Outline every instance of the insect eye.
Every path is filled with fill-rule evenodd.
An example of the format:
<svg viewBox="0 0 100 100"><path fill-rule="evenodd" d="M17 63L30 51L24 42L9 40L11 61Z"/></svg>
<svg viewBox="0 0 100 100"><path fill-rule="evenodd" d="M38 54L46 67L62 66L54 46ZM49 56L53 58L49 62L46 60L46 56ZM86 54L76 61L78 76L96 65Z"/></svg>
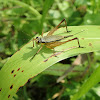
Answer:
<svg viewBox="0 0 100 100"><path fill-rule="evenodd" d="M36 39L38 38L37 36Z"/></svg>

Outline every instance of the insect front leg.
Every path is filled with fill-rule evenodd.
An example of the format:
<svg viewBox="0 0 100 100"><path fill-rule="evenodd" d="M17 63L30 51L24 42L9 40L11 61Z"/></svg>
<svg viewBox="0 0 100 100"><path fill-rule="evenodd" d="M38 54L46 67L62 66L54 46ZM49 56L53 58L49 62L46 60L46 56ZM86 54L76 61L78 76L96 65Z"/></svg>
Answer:
<svg viewBox="0 0 100 100"><path fill-rule="evenodd" d="M37 40L33 38L33 48L34 46L34 40Z"/></svg>

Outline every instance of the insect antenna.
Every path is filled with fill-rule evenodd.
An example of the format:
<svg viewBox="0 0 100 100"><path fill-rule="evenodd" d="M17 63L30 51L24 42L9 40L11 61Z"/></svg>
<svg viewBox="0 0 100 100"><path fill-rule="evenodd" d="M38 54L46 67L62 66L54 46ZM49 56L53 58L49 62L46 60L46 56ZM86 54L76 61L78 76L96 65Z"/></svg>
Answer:
<svg viewBox="0 0 100 100"><path fill-rule="evenodd" d="M64 36L64 38L66 38L71 37L84 31L86 30L83 30L79 32L72 35Z"/></svg>
<svg viewBox="0 0 100 100"><path fill-rule="evenodd" d="M78 32L74 34L73 35L73 36L82 32L86 30L83 30Z"/></svg>

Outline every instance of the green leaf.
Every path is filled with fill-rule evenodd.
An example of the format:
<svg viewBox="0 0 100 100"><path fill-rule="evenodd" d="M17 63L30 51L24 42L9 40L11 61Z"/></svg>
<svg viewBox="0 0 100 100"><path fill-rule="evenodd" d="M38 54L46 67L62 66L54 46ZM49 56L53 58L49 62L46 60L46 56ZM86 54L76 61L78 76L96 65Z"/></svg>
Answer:
<svg viewBox="0 0 100 100"><path fill-rule="evenodd" d="M85 47L83 48L78 48L78 45L77 40L74 40L66 43L62 45L55 48L56 53L55 53L57 57L55 57L53 50L49 49L44 46L40 52L34 57L32 61L29 60L32 58L32 57L37 51L40 47L40 44L38 47L36 44L34 48L29 48L33 46L33 42L31 41L23 47L11 57L3 67L0 72L0 100L6 100L9 98L11 99L15 94L18 90L19 88L26 84L29 79L34 77L49 67L58 62L64 59L71 57L80 53L86 53L90 52L99 51L100 49L100 26L71 26L67 29L72 31L69 33L66 32L66 28L64 27L58 29L54 34L55 35L62 35L67 36L72 34L76 34L76 35L72 36L74 37L67 38L62 41L64 41L75 38L79 38L79 42L82 47ZM44 34L45 35L48 33ZM76 33L78 33L77 35ZM63 50L65 51L62 51Z"/></svg>
<svg viewBox="0 0 100 100"><path fill-rule="evenodd" d="M96 69L90 77L82 86L79 91L75 94L71 100L77 100L87 92L90 90L88 89L90 89L99 82L100 82L100 66L97 68Z"/></svg>

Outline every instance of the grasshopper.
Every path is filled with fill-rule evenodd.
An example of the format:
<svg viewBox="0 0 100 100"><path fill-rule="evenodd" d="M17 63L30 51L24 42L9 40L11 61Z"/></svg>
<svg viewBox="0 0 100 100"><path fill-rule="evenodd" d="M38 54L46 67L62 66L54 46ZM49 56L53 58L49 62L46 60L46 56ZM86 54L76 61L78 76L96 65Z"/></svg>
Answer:
<svg viewBox="0 0 100 100"><path fill-rule="evenodd" d="M51 35L54 33L54 31L56 31L62 22L65 22L66 30L68 34L68 32L71 32L71 31L68 31L68 29L67 29L67 23L65 19L63 19L54 29L51 30L47 35L48 35L43 37L43 32L42 32L42 37L37 37L35 39L33 39L33 47L34 47L34 41L36 41L36 44L40 44L41 43L41 46L38 51L35 54L31 59L33 59L36 56L36 54L38 54L39 52L43 47L44 44L47 48L54 49L55 47L62 45L62 44L66 43L66 42L73 41L73 40L77 40L78 43L78 46L79 48L83 48L80 46L79 39L77 37L63 42L59 42L65 38L72 37L73 35L68 35L68 36ZM75 34L74 35L75 35Z"/></svg>

